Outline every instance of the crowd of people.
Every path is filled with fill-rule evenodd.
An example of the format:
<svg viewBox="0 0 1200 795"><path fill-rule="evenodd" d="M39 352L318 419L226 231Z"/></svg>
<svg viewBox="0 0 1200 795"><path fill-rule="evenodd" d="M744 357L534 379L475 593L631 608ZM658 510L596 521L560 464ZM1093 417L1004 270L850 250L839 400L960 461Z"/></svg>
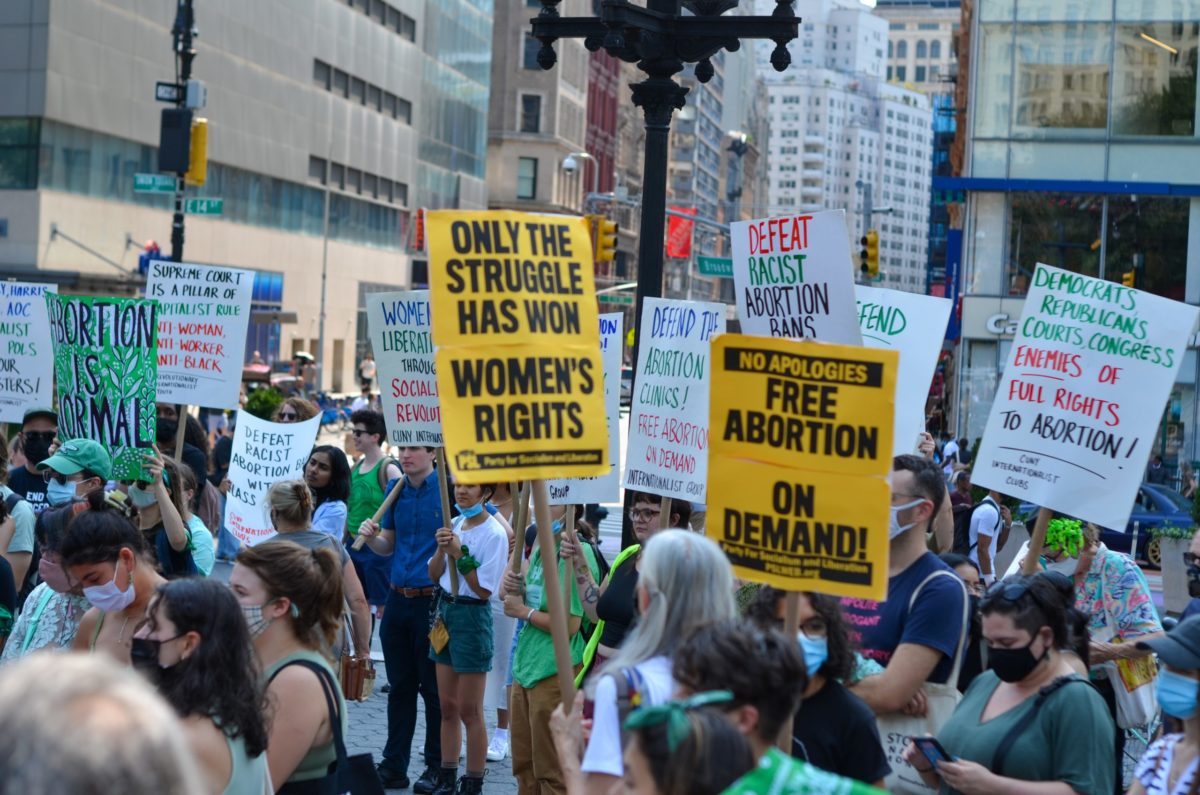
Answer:
<svg viewBox="0 0 1200 795"><path fill-rule="evenodd" d="M440 795L483 793L487 763L508 759L520 793L658 794L939 792L944 793L1190 793L1200 788L1200 615L1165 632L1142 571L1129 557L1104 547L1096 527L1042 510L1010 577L999 568L1013 522L1004 495L972 487L966 439L938 449L931 439L892 462L887 601L878 602L739 583L719 546L702 533L703 507L642 492L627 495L632 543L608 556L583 506L549 506L551 545L538 544L536 524L516 521L520 496L511 484L459 484L438 467L434 447L387 448L383 416L369 407L353 411L349 449L320 444L310 452L302 479L271 484L264 507L277 534L253 546L240 546L221 522L229 455L226 432L159 406L159 445L144 451L143 479L113 482L111 453L87 439L60 439L53 410L29 411L15 441L21 457L10 469L6 442L0 500L0 712L0 792L309 793L343 791L338 772L352 726L339 667L367 660L377 632L386 671L387 734L374 774L383 787ZM1169 725L1134 765L1125 765L1131 711L1124 675L1149 661L1156 701ZM552 632L549 565L563 593L576 701L565 705ZM317 414L314 404L294 396L281 403L274 420L297 423ZM1200 542L1186 556L1195 596L1200 597ZM420 707L427 727L423 748L413 749ZM227 584L212 576L221 559L232 562Z"/></svg>

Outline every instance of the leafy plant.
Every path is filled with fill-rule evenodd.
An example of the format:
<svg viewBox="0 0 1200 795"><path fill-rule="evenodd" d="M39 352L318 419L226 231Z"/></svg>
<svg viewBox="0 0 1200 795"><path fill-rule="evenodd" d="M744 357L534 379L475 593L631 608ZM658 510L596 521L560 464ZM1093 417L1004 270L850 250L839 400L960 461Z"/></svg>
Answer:
<svg viewBox="0 0 1200 795"><path fill-rule="evenodd" d="M1152 538L1162 538L1178 540L1190 540L1196 532L1197 528L1194 526L1185 528L1172 525L1150 528L1149 533Z"/></svg>
<svg viewBox="0 0 1200 795"><path fill-rule="evenodd" d="M247 397L244 408L249 413L261 419L270 420L283 401L283 395L273 387L263 387L253 390Z"/></svg>

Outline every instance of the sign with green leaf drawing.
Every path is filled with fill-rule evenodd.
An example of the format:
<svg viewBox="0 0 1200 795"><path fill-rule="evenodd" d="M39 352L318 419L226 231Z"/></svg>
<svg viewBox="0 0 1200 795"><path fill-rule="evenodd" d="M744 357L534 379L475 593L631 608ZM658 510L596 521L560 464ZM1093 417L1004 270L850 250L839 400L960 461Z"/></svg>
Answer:
<svg viewBox="0 0 1200 795"><path fill-rule="evenodd" d="M101 297L61 297L47 292L46 299L55 359L55 370L59 401L58 427L60 439L90 438L103 445L113 457L113 479L143 479L143 451L153 446L156 437L157 329L158 302L153 300Z"/></svg>

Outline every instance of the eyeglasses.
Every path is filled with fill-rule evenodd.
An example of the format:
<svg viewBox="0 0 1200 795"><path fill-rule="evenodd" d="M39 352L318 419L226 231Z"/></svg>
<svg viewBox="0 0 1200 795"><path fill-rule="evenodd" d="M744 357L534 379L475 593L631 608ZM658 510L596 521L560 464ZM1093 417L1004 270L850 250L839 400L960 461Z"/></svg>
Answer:
<svg viewBox="0 0 1200 795"><path fill-rule="evenodd" d="M628 515L631 521L636 522L643 522L650 521L662 514L661 510L647 509L631 509Z"/></svg>
<svg viewBox="0 0 1200 795"><path fill-rule="evenodd" d="M369 435L372 433L365 429L352 429L351 434L356 437L362 435Z"/></svg>
<svg viewBox="0 0 1200 795"><path fill-rule="evenodd" d="M812 618L800 625L800 630L806 637L813 638L817 638L826 637L828 629L825 620L820 618Z"/></svg>
<svg viewBox="0 0 1200 795"><path fill-rule="evenodd" d="M280 422L289 422L298 420L298 413L293 412L284 413L282 412L278 415Z"/></svg>
<svg viewBox="0 0 1200 795"><path fill-rule="evenodd" d="M55 431L24 431L23 434L27 439L36 439L53 440L58 433Z"/></svg>
<svg viewBox="0 0 1200 795"><path fill-rule="evenodd" d="M48 469L43 471L43 477L46 483L54 481L60 484L64 484L68 482L79 482L77 481L72 481L73 475L66 475Z"/></svg>

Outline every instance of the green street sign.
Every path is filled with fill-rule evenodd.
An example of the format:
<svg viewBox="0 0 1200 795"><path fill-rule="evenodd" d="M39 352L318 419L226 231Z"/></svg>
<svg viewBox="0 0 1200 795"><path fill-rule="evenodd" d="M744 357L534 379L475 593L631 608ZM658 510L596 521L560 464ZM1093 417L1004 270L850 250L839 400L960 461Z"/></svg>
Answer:
<svg viewBox="0 0 1200 795"><path fill-rule="evenodd" d="M698 271L701 276L711 276L728 278L732 278L732 259L715 257L698 256Z"/></svg>
<svg viewBox="0 0 1200 795"><path fill-rule="evenodd" d="M597 296L600 301L605 303L623 305L633 305L635 302L635 295L627 293L607 293Z"/></svg>
<svg viewBox="0 0 1200 795"><path fill-rule="evenodd" d="M135 193L160 193L171 194L175 192L176 184L176 177L168 174L142 173L135 173L134 178L134 184L133 188Z"/></svg>
<svg viewBox="0 0 1200 795"><path fill-rule="evenodd" d="M187 214L200 215L222 215L223 211L223 198L189 198L184 201L184 211Z"/></svg>

